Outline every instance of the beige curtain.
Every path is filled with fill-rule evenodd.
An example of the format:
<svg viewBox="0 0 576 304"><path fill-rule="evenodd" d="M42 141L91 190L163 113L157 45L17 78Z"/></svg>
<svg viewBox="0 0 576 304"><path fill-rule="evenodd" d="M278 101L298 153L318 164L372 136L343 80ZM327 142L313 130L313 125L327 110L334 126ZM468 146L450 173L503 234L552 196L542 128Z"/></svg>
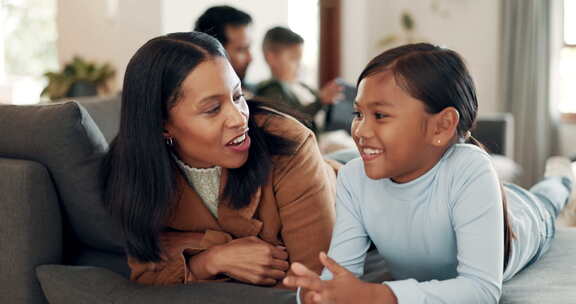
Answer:
<svg viewBox="0 0 576 304"><path fill-rule="evenodd" d="M557 140L557 129L552 119L549 95L551 18L551 0L502 0L502 60L501 64L502 72L502 99L504 103L504 111L513 113L515 124L514 159L523 167L523 173L519 183L527 188L542 178L546 159L556 150Z"/></svg>

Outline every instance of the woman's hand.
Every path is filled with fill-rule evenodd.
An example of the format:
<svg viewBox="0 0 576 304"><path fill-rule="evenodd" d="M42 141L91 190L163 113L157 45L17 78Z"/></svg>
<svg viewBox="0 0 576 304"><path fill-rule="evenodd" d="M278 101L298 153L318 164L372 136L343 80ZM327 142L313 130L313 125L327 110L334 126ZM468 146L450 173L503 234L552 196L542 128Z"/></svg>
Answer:
<svg viewBox="0 0 576 304"><path fill-rule="evenodd" d="M325 267L333 273L333 280L322 281L318 275L308 269L303 265L298 263L294 263L291 268L294 274L287 277L283 281L286 286L291 287L302 287L301 295L301 299L305 304L360 303L397 303L396 297L388 286L381 284L373 284L363 282L355 277L353 273L341 266L322 252L320 255L320 260Z"/></svg>
<svg viewBox="0 0 576 304"><path fill-rule="evenodd" d="M214 275L222 273L238 281L259 285L274 285L285 277L289 266L287 261L288 255L285 247L279 246L274 246L256 237L247 237L234 240L224 245L217 246L209 250L208 256L204 262L210 265L205 267Z"/></svg>

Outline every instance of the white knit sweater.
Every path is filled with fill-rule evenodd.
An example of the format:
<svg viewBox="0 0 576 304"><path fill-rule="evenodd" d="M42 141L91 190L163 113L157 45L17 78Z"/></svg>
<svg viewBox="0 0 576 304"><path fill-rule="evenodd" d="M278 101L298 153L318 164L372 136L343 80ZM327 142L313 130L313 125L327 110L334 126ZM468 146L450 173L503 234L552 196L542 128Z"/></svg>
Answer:
<svg viewBox="0 0 576 304"><path fill-rule="evenodd" d="M202 169L194 168L189 166L175 156L174 157L185 176L189 185L195 189L206 206L215 217L218 217L219 192L221 172L222 172L221 167L216 166L212 168Z"/></svg>

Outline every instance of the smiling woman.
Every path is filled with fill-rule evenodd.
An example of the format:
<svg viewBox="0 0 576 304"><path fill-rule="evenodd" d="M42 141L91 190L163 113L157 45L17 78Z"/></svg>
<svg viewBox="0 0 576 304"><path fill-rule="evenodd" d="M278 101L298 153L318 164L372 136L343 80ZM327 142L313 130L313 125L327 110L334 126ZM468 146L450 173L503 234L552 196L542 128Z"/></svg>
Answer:
<svg viewBox="0 0 576 304"><path fill-rule="evenodd" d="M319 273L322 267L316 257L319 252L328 248L334 219L334 198L335 172L322 158L313 134L295 119L275 110L244 99L240 82L218 41L206 34L192 32L171 34L152 39L139 49L128 64L123 88L120 130L110 149L103 178L106 188L105 201L110 212L116 216L123 227L132 279L144 284L169 284L211 280L234 280L251 284L280 286L290 262L299 261Z"/></svg>

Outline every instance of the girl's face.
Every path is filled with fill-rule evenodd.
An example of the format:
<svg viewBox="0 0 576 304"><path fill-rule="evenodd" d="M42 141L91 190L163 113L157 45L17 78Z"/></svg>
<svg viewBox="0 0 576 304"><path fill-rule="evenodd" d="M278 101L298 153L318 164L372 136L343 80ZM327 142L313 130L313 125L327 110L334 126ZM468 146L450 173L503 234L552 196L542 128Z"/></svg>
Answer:
<svg viewBox="0 0 576 304"><path fill-rule="evenodd" d="M174 106L169 110L169 118L165 125L164 137L174 137L174 148L179 158L190 166L197 168L207 168L215 166L220 166L224 168L239 168L247 161L250 145L250 139L247 133L248 125L249 111L240 86L240 81L228 61L220 56L202 62L186 77L181 86L180 97Z"/></svg>
<svg viewBox="0 0 576 304"><path fill-rule="evenodd" d="M352 134L364 162L365 172L371 179L392 178L395 182L402 183L410 181L422 175L435 165L438 159L438 147L433 128L435 114L428 113L423 102L410 96L401 88L397 84L391 71L383 71L365 78L360 82L355 107L355 117L352 124Z"/></svg>

